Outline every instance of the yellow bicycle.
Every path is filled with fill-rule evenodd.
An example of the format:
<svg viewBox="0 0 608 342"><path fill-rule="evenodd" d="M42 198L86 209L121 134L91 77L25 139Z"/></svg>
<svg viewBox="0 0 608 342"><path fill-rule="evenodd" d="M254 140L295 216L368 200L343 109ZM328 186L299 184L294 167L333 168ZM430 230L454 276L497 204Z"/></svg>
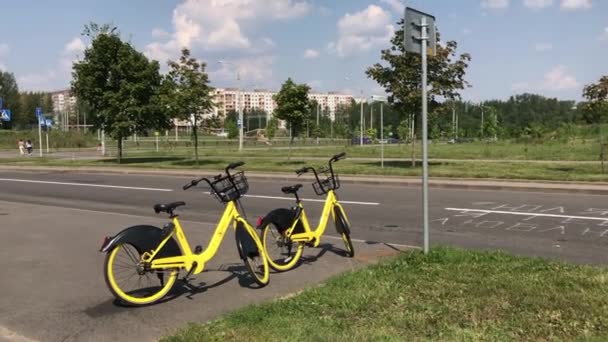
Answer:
<svg viewBox="0 0 608 342"><path fill-rule="evenodd" d="M345 158L347 153L343 152L332 157L329 161L328 166L318 171L311 167L304 167L296 171L299 176L309 171L313 171L316 181L312 186L317 195L327 195L319 224L315 230L311 230L302 202L299 197L298 192L302 184L283 187L282 191L287 194L295 194L296 206L289 209L281 208L273 210L260 220L258 227L262 232L262 242L270 266L277 271L285 271L294 267L301 257L305 245L316 247L320 244L320 239L326 229L330 214L332 215L337 233L341 236L346 248L346 254L349 258L354 256L354 250L350 236L350 225L345 212L339 201L335 191L340 187L338 175L334 173L332 163ZM323 175L323 179L319 179L319 173Z"/></svg>
<svg viewBox="0 0 608 342"><path fill-rule="evenodd" d="M126 228L113 237L106 237L100 251L106 253L104 272L106 283L113 295L118 299L128 304L136 306L150 304L160 300L171 290L181 270L186 270L187 274L184 278L185 282L191 274L198 274L202 272L206 263L213 258L220 246L225 234L232 223L235 230L236 245L240 257L243 261L247 270L259 286L266 286L269 281L269 265L260 240L255 230L240 213L242 206L239 199L248 191L249 186L243 171L232 174L229 172L245 163L239 162L228 165L224 175L220 174L212 179L202 178L190 182L183 187L184 191L204 181L210 186L211 192L220 202L225 204L225 210L206 249L197 246L192 250L178 219L178 215L174 213L175 209L186 204L182 202L154 205L155 213L166 212L172 220L161 229L153 226L142 225Z"/></svg>

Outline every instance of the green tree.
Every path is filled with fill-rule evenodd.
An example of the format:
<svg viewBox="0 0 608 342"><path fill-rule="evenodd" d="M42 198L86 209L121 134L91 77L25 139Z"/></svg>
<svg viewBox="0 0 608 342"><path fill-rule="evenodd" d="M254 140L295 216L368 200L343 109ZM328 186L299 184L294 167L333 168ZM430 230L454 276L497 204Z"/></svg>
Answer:
<svg viewBox="0 0 608 342"><path fill-rule="evenodd" d="M387 93L389 102L403 115L410 113L419 113L421 109L421 55L412 53L405 53L404 42L403 19L398 22L399 29L395 33L391 41L392 45L389 49L381 50L381 58L386 64L377 63L370 67L366 71L367 76L373 79L384 88ZM457 42L448 40L445 44L437 44L435 56L428 56L428 83L432 88L427 92L429 103L429 112L433 112L436 106L441 106L438 98L456 99L460 97L460 91L470 85L465 79L466 70L471 59L470 54L466 53L456 56ZM441 41L440 36L437 32L437 42Z"/></svg>
<svg viewBox="0 0 608 342"><path fill-rule="evenodd" d="M291 153L291 148L295 137L299 136L302 130L305 126L305 121L310 117L310 102L308 98L308 94L310 90L309 86L305 84L296 84L290 77L282 86L279 92L273 96L277 106L273 115L278 119L287 121L291 130L291 138L288 159L290 159Z"/></svg>
<svg viewBox="0 0 608 342"><path fill-rule="evenodd" d="M608 115L608 76L604 76L599 79L598 83L586 85L583 90L583 96L588 100L583 106L583 118L588 123L598 123L605 122Z"/></svg>
<svg viewBox="0 0 608 342"><path fill-rule="evenodd" d="M276 130L277 132L279 122L277 118L273 117L268 121L266 128L266 137L270 140L272 140L276 134Z"/></svg>
<svg viewBox="0 0 608 342"><path fill-rule="evenodd" d="M11 122L4 122L0 121L0 127L9 128L22 124L24 116L21 110L21 104L18 86L13 73L2 71L0 69L0 97L3 101L2 109L10 109L12 113Z"/></svg>
<svg viewBox="0 0 608 342"><path fill-rule="evenodd" d="M73 72L72 91L77 97L85 99L97 115L90 120L95 128L101 128L111 137L117 141L118 148L117 161L121 162L123 151L122 144L124 139L134 133L144 133L149 129L166 129L170 127L170 119L160 105L159 90L161 83L161 79L158 62L148 60L144 55L133 48L130 43L123 42L114 29L107 31L91 30L88 25L83 33L93 39L91 45L85 50L83 60L73 64Z"/></svg>
<svg viewBox="0 0 608 342"><path fill-rule="evenodd" d="M195 150L195 159L197 166L199 161L198 146L198 126L201 121L203 116L211 111L214 105L212 99L212 92L213 88L209 86L209 80L208 75L205 70L206 64L198 61L192 57L189 50L185 48L181 50L182 54L178 62L169 60L168 64L170 69L163 85L163 98L166 105L174 116L182 120L187 120L191 122L193 127L192 131Z"/></svg>

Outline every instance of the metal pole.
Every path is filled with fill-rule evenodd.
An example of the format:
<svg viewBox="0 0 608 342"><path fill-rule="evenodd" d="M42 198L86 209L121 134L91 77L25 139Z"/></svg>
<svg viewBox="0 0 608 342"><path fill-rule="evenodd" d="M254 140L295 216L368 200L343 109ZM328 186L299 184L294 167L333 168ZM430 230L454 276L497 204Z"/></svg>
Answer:
<svg viewBox="0 0 608 342"><path fill-rule="evenodd" d="M481 137L483 140L484 130L483 128L484 124L484 112L483 105L481 105Z"/></svg>
<svg viewBox="0 0 608 342"><path fill-rule="evenodd" d="M101 133L101 146L102 156L105 156L106 152L105 137L105 129L102 128Z"/></svg>
<svg viewBox="0 0 608 342"><path fill-rule="evenodd" d="M43 154L43 149L42 145L43 145L42 141L41 128L41 119L42 118L38 117L38 121L39 139L38 141L39 145L39 154L41 158Z"/></svg>
<svg viewBox="0 0 608 342"><path fill-rule="evenodd" d="M84 116L84 130L85 134L87 133L87 129L86 118L86 111L85 109Z"/></svg>
<svg viewBox="0 0 608 342"><path fill-rule="evenodd" d="M452 103L452 120L453 138L455 143L456 138L456 134L455 115L455 110L454 103Z"/></svg>
<svg viewBox="0 0 608 342"><path fill-rule="evenodd" d="M360 121L360 146L363 146L363 90L361 90L361 96L360 100L361 102Z"/></svg>
<svg viewBox="0 0 608 342"><path fill-rule="evenodd" d="M177 120L175 120L175 140L177 143L178 139L178 129Z"/></svg>
<svg viewBox="0 0 608 342"><path fill-rule="evenodd" d="M159 152L159 136L160 135L156 134L156 152Z"/></svg>
<svg viewBox="0 0 608 342"><path fill-rule="evenodd" d="M50 153L49 146L48 128L47 126L46 139L46 146L47 154L49 154Z"/></svg>
<svg viewBox="0 0 608 342"><path fill-rule="evenodd" d="M422 99L422 149L423 159L422 163L423 173L423 214L424 236L424 253L428 255L429 249L429 229L428 206L429 199L428 196L428 169L427 122L427 39L428 41L427 32L427 25L426 18L422 17L421 21L422 31Z"/></svg>
<svg viewBox="0 0 608 342"><path fill-rule="evenodd" d="M370 103L370 129L373 129L373 103Z"/></svg>
<svg viewBox="0 0 608 342"><path fill-rule="evenodd" d="M242 151L243 145L243 117L243 113L241 103L241 99L240 78L240 74L237 70L237 82L238 84L237 101L239 109L239 120L240 124L239 129L239 152Z"/></svg>
<svg viewBox="0 0 608 342"><path fill-rule="evenodd" d="M381 116L380 120L381 130L381 168L385 167L384 166L384 146L383 129L383 103L381 102L380 114Z"/></svg>
<svg viewBox="0 0 608 342"><path fill-rule="evenodd" d="M319 126L319 105L317 102L317 118L316 123L317 131L316 133L318 134ZM319 138L317 134L316 142L318 146L319 144Z"/></svg>

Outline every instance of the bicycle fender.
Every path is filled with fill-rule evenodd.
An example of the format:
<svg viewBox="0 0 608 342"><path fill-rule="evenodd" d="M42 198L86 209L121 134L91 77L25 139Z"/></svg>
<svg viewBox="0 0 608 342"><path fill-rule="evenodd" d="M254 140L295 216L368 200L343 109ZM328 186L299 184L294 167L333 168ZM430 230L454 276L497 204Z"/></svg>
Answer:
<svg viewBox="0 0 608 342"><path fill-rule="evenodd" d="M235 233L235 238L239 255L239 256L243 261L248 257L252 257L259 256L259 251L257 246L255 242L242 223L238 221Z"/></svg>
<svg viewBox="0 0 608 342"><path fill-rule="evenodd" d="M100 251L105 253L111 250L115 246L121 243L128 243L134 246L141 255L144 252L149 251L157 247L165 236L163 236L163 230L157 227L146 225L139 225L126 228L114 236L106 240ZM172 238L166 242L166 243L159 252L156 257L157 258L176 256L182 255L181 251L175 240Z"/></svg>
<svg viewBox="0 0 608 342"><path fill-rule="evenodd" d="M274 223L277 227L281 233L291 227L297 214L294 210L285 208L279 208L273 210L266 215L262 220L258 228L264 227L267 223Z"/></svg>
<svg viewBox="0 0 608 342"><path fill-rule="evenodd" d="M337 207L334 207L334 217L335 227L338 234L340 234L345 233L350 234L350 228L348 223L344 217L341 210Z"/></svg>

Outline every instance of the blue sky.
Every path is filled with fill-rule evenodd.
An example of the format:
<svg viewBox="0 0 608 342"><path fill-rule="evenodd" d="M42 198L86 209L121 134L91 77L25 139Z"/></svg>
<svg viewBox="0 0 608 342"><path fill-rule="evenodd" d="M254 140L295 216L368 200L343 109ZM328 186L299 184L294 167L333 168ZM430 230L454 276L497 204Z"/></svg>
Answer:
<svg viewBox="0 0 608 342"><path fill-rule="evenodd" d="M387 47L395 24L401 16L404 0L227 0L155 1L137 0L121 1L63 0L49 1L19 0L2 4L3 24L0 28L0 68L16 74L20 88L30 90L49 90L65 88L70 84L70 63L79 57L88 43L80 34L84 25L90 21L101 23L112 22L119 27L122 37L129 40L141 51L165 64L166 59L178 57L180 46L188 46L198 58L206 61L213 85L220 87L236 86L236 68L242 76L241 85L246 88L261 87L276 90L287 77L310 84L317 90L350 92L358 95L361 89L368 95L383 91L375 82L366 78L364 72L367 67L379 61L380 49ZM457 40L460 52L471 52L472 60L466 78L474 86L463 93L464 98L476 101L494 98L506 98L514 93L533 92L565 99L580 99L582 87L608 73L608 0L409 0L407 5L435 15L443 40Z"/></svg>

